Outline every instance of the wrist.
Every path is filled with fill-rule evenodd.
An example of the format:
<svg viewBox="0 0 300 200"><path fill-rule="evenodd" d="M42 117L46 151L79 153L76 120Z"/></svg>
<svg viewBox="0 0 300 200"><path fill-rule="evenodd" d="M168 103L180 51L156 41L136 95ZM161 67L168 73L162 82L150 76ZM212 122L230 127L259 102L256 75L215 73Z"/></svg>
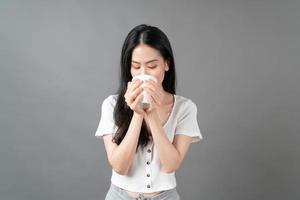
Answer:
<svg viewBox="0 0 300 200"><path fill-rule="evenodd" d="M145 117L143 115L139 113L134 111L133 116L134 117L138 119L142 119Z"/></svg>
<svg viewBox="0 0 300 200"><path fill-rule="evenodd" d="M158 110L154 109L149 112L148 111L146 115L145 116L145 120L150 121L148 120L155 119L158 117L157 111Z"/></svg>

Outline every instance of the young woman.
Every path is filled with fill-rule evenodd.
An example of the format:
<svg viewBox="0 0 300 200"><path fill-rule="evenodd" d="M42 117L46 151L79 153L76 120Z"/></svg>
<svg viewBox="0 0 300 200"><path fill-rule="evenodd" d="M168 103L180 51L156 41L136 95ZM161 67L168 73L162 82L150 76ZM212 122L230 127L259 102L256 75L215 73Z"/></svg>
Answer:
<svg viewBox="0 0 300 200"><path fill-rule="evenodd" d="M198 141L202 138L197 121L197 106L189 99L175 94L175 65L171 46L167 37L161 30L156 27L145 25L139 25L132 29L127 36L124 42L121 55L121 61L120 86L117 94L108 96L102 103L102 108L101 119L95 135L103 139L107 155L108 160L112 168L111 186L106 196L106 200L157 199L169 199L176 200L180 198L176 190L176 185L175 172L180 166L189 148L190 143ZM157 82L152 80L146 81L136 80L132 81L132 78L142 74L151 75L157 79ZM150 100L150 105L146 108L142 108L140 103L143 96L143 89L146 93Z"/></svg>

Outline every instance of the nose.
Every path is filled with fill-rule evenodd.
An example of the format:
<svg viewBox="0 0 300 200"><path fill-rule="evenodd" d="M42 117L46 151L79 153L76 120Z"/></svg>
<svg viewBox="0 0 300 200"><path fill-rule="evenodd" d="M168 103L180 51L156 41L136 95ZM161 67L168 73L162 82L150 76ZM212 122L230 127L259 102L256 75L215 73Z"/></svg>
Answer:
<svg viewBox="0 0 300 200"><path fill-rule="evenodd" d="M140 73L144 75L148 73L147 72L146 67L141 67L141 69Z"/></svg>

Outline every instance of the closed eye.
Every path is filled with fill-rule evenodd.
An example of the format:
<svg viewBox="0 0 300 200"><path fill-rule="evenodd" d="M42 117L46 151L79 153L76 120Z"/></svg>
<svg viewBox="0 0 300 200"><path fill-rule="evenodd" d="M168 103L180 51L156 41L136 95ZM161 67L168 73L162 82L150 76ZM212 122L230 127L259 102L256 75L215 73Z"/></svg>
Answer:
<svg viewBox="0 0 300 200"><path fill-rule="evenodd" d="M136 66L132 65L133 68L135 69L139 69L140 67L141 66Z"/></svg>

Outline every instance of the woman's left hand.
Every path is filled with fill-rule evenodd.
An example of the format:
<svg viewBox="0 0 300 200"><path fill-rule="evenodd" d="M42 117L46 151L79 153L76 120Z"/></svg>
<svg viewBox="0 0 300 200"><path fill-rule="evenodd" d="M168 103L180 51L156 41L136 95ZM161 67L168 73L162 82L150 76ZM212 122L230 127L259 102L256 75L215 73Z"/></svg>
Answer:
<svg viewBox="0 0 300 200"><path fill-rule="evenodd" d="M143 85L144 89L145 89L149 99L150 105L146 110L145 108L146 114L148 114L152 112L157 108L162 105L164 97L164 92L163 87L152 80L147 80Z"/></svg>

